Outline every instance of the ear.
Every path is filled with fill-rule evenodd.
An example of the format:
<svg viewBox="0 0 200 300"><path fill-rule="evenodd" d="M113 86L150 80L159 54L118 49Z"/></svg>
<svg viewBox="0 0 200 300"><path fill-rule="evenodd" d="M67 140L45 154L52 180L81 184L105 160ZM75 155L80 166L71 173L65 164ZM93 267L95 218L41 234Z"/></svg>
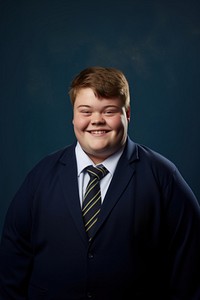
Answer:
<svg viewBox="0 0 200 300"><path fill-rule="evenodd" d="M130 122L131 113L131 109L130 106L129 106L126 111L126 114L128 122Z"/></svg>

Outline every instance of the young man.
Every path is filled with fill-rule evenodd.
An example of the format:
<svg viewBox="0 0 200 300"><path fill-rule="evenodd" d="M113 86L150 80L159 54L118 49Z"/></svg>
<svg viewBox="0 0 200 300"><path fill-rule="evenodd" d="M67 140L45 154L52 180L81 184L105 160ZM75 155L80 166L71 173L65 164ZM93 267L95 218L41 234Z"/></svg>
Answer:
<svg viewBox="0 0 200 300"><path fill-rule="evenodd" d="M17 193L8 210L1 242L0 263L1 282L0 300L38 300L42 299L61 300L89 299L106 300L126 299L183 300L196 300L200 298L200 207L193 193L172 162L148 148L135 143L127 136L128 124L130 120L130 102L128 82L122 72L112 68L93 67L84 70L77 75L71 84L70 95L74 113L73 122L77 142L45 158L34 167Z"/></svg>

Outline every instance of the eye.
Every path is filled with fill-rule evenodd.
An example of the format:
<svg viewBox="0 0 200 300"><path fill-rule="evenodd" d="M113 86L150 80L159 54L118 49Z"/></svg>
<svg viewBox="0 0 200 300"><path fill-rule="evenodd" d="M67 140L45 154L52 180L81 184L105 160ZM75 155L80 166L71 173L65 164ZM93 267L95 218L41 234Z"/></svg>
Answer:
<svg viewBox="0 0 200 300"><path fill-rule="evenodd" d="M81 111L80 109L80 113L83 115L87 116L91 115L92 112L90 110L86 109L82 109Z"/></svg>
<svg viewBox="0 0 200 300"><path fill-rule="evenodd" d="M112 116L118 113L118 110L116 109L109 109L105 110L104 114L107 116Z"/></svg>
<svg viewBox="0 0 200 300"><path fill-rule="evenodd" d="M81 113L85 114L89 114L91 112L88 110L82 110Z"/></svg>
<svg viewBox="0 0 200 300"><path fill-rule="evenodd" d="M106 113L104 114L109 115L114 113L114 112L110 110L104 112Z"/></svg>

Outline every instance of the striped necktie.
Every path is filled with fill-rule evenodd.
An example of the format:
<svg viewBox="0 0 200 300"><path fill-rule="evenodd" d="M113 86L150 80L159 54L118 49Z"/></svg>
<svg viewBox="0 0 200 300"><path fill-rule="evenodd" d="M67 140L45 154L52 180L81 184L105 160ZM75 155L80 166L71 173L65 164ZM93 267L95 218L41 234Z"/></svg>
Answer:
<svg viewBox="0 0 200 300"><path fill-rule="evenodd" d="M100 181L108 172L108 171L103 165L99 165L98 167L89 166L86 170L90 176L90 180L86 188L85 194L83 199L83 203L82 212L84 222L86 231L90 241L93 236L95 225L97 221L101 206L101 196L100 185Z"/></svg>

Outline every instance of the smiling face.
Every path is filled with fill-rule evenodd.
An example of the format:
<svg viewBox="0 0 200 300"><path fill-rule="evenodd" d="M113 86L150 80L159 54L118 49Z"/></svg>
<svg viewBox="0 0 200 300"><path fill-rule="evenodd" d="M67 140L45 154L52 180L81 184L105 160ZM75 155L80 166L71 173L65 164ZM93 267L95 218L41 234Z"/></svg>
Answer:
<svg viewBox="0 0 200 300"><path fill-rule="evenodd" d="M74 105L74 113L73 122L75 135L82 148L92 160L96 164L98 164L117 151L125 144L127 136L128 124L130 117L130 109L126 110L122 103L121 99L117 98L97 98L91 88L81 88L76 97Z"/></svg>

